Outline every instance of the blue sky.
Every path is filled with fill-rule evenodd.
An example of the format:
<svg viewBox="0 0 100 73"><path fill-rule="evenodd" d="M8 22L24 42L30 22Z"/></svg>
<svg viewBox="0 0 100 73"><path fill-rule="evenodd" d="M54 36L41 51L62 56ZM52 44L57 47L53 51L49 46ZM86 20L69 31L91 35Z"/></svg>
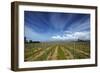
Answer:
<svg viewBox="0 0 100 73"><path fill-rule="evenodd" d="M28 38L27 39L27 40L40 41L47 41L62 40L78 40L76 39L89 40L90 38L90 14L86 14L72 13L66 13L50 12L44 12L28 11L24 11L24 37Z"/></svg>

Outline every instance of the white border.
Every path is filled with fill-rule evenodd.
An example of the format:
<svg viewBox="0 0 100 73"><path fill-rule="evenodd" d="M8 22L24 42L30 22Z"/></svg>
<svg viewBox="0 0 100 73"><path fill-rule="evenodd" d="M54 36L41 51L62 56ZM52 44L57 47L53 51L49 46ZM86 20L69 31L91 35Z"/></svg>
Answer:
<svg viewBox="0 0 100 73"><path fill-rule="evenodd" d="M19 31L18 29L19 35L19 40L18 38L19 42L19 52L18 50L19 54L18 57L20 58L18 60L19 64L19 68L29 68L33 67L31 68L38 67L45 67L56 66L71 65L75 65L90 64L95 64L95 38L94 40L95 36L95 10L89 9L85 9L73 8L69 8L65 7L67 8L59 7L53 7L39 6L30 6L20 5L19 8L19 16L18 14L19 18L18 17L19 21ZM91 34L92 32L91 37L91 51L90 55L91 53L91 58L89 59L72 60L67 60L53 61L44 61L40 62L42 61L34 62L24 62L24 12L25 10L32 11L44 11L48 12L46 11L53 12L58 12L73 13L87 13L85 14L89 13L91 16L90 23L91 21Z"/></svg>

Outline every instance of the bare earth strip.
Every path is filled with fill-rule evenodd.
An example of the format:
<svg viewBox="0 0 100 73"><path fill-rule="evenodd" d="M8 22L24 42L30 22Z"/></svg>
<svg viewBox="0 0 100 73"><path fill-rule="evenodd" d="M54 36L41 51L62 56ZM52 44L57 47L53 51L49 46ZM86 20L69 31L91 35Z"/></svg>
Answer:
<svg viewBox="0 0 100 73"><path fill-rule="evenodd" d="M49 47L47 48L46 49L42 51L37 55L33 58L35 60L42 55L51 48Z"/></svg>
<svg viewBox="0 0 100 73"><path fill-rule="evenodd" d="M36 50L33 52L35 56L36 55L41 51L42 51L42 48L38 48L38 50ZM33 55L32 55L26 59L29 61L31 61L33 59Z"/></svg>
<svg viewBox="0 0 100 73"><path fill-rule="evenodd" d="M79 52L85 55L89 56L89 54L83 51L78 49L73 49L75 50L78 52ZM74 48L72 47L68 47L71 49L72 49Z"/></svg>
<svg viewBox="0 0 100 73"><path fill-rule="evenodd" d="M61 48L62 49L64 53L66 58L69 59L73 59L74 57L72 53L67 49L65 49L62 45Z"/></svg>
<svg viewBox="0 0 100 73"><path fill-rule="evenodd" d="M47 57L47 60L50 60L52 56L52 52L50 52Z"/></svg>
<svg viewBox="0 0 100 73"><path fill-rule="evenodd" d="M46 60L52 60L52 55L54 51L53 52L54 48L55 47L57 46L52 46L50 51L48 55Z"/></svg>
<svg viewBox="0 0 100 73"><path fill-rule="evenodd" d="M77 51L88 56L89 56L89 54L81 50L76 49L78 50Z"/></svg>
<svg viewBox="0 0 100 73"><path fill-rule="evenodd" d="M53 59L51 60L57 60L57 59L58 47L60 46L55 46L57 47L53 49L55 49L53 54L51 58Z"/></svg>

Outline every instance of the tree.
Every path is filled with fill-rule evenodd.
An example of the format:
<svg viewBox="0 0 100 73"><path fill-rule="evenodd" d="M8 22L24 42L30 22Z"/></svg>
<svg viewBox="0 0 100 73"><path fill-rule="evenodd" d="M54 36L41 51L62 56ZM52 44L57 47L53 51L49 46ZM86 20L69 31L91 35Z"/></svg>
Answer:
<svg viewBox="0 0 100 73"><path fill-rule="evenodd" d="M29 43L33 43L33 41L31 40L29 40Z"/></svg>
<svg viewBox="0 0 100 73"><path fill-rule="evenodd" d="M27 40L25 36L24 39L24 43L27 43Z"/></svg>

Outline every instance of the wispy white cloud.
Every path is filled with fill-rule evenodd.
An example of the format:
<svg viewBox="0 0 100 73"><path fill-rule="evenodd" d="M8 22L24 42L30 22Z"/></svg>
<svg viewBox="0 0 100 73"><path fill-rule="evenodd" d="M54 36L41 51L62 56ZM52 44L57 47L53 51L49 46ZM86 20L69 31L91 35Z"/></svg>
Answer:
<svg viewBox="0 0 100 73"><path fill-rule="evenodd" d="M56 35L51 37L52 39L57 40L78 40L76 39L89 40L90 38L90 33L86 31L82 32L76 32L64 31L66 32L62 35Z"/></svg>
<svg viewBox="0 0 100 73"><path fill-rule="evenodd" d="M89 19L84 20L86 19L80 19L80 20L76 22L71 24L71 26L69 26L67 30L72 31L82 31L90 28L90 19L88 18Z"/></svg>
<svg viewBox="0 0 100 73"><path fill-rule="evenodd" d="M76 15L68 14L63 14L63 18L61 14L53 14L51 15L50 16L50 22L52 26L56 29L62 30L62 28L63 30L67 23L68 24L70 22L73 17L74 16ZM65 16L65 17L64 18L64 16ZM67 17L66 18L66 16L67 16Z"/></svg>

